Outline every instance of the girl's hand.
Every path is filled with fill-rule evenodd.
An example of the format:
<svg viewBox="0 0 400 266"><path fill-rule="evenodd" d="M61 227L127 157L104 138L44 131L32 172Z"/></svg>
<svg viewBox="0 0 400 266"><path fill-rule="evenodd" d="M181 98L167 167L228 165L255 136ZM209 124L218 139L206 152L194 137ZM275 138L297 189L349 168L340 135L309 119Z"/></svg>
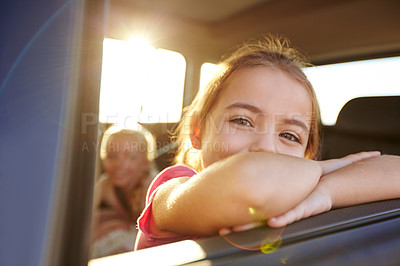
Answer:
<svg viewBox="0 0 400 266"><path fill-rule="evenodd" d="M268 226L275 228L283 227L296 221L321 213L329 211L332 207L332 200L330 195L328 191L324 189L321 185L318 185L312 193L308 197L295 207L289 211L282 215L275 217L270 218L268 221ZM226 235L232 232L235 232L247 230L266 224L263 222L256 222L248 224L239 226L235 226L231 228L223 228L219 230L219 235Z"/></svg>
<svg viewBox="0 0 400 266"><path fill-rule="evenodd" d="M303 201L298 205L291 210L280 216L271 218L268 221L268 226L277 228L285 226L301 219L305 218L321 213L329 211L332 207L332 199L328 191L324 190L319 184L314 191Z"/></svg>
<svg viewBox="0 0 400 266"><path fill-rule="evenodd" d="M378 151L370 151L366 152L360 152L355 154L351 154L341 158L322 161L318 161L319 164L322 170L322 176L323 176L338 169L342 168L355 162L369 158L380 156L382 154Z"/></svg>
<svg viewBox="0 0 400 266"><path fill-rule="evenodd" d="M268 221L268 225L271 227L282 227L299 220L305 218L321 213L328 211L332 208L332 198L329 192L319 183L312 193L308 197L295 207L291 210L280 216L271 218ZM322 170L322 176L351 164L355 162L363 160L369 158L380 156L382 154L378 151L370 151L368 152L360 152L355 154L351 154L341 158L337 159L332 159L318 162Z"/></svg>
<svg viewBox="0 0 400 266"><path fill-rule="evenodd" d="M233 232L237 232L249 230L253 228L258 227L266 224L263 222L255 222L253 223L246 224L244 225L236 226L229 228L223 228L219 230L219 235L222 236L229 234Z"/></svg>
<svg viewBox="0 0 400 266"><path fill-rule="evenodd" d="M277 217L270 218L267 224L271 227L282 227L304 218L324 212L329 211L332 207L332 200L330 194L319 183L312 193L294 208L284 214ZM355 154L351 154L341 158L322 161L317 162L320 166L322 170L322 176L356 162L369 158L380 156L380 151L370 151L368 152L360 152ZM234 232L242 231L263 225L263 222L256 222L248 224L237 226L230 228L223 228L219 230L219 235L225 235Z"/></svg>

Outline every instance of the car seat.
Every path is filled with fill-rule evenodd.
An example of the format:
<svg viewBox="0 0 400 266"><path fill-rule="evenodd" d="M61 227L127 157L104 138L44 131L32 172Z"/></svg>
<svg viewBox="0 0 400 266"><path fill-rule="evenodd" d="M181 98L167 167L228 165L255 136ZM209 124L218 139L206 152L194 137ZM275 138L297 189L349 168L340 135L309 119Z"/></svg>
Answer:
<svg viewBox="0 0 400 266"><path fill-rule="evenodd" d="M324 127L321 155L322 159L327 159L341 157L351 153L362 151L374 150L378 150L385 154L391 154L400 155L400 96L385 96L383 97L363 97L352 99L341 109L335 126L331 127Z"/></svg>

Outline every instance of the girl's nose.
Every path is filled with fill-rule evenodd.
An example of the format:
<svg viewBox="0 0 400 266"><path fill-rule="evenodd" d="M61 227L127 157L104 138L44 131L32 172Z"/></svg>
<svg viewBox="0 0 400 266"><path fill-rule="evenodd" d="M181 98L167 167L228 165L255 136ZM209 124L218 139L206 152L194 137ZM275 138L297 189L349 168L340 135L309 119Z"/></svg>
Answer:
<svg viewBox="0 0 400 266"><path fill-rule="evenodd" d="M127 159L122 157L118 158L117 164L116 162L117 167L121 168L125 168L128 164L129 163Z"/></svg>
<svg viewBox="0 0 400 266"><path fill-rule="evenodd" d="M252 142L250 147L250 151L253 152L271 152L276 153L275 141L274 136L272 133L264 133L262 134L255 134Z"/></svg>

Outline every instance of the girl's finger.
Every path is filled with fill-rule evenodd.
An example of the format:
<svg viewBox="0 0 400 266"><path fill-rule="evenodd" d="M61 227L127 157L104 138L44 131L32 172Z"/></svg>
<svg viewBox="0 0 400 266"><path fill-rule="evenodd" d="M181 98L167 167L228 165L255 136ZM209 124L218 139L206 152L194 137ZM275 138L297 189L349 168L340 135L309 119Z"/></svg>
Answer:
<svg viewBox="0 0 400 266"><path fill-rule="evenodd" d="M381 155L381 152L379 151L363 151L365 152L360 152L355 154L351 154L344 157L344 158L348 159L353 163L357 161L358 161L369 158L376 157Z"/></svg>
<svg viewBox="0 0 400 266"><path fill-rule="evenodd" d="M243 231L251 229L263 225L263 223L261 222L254 222L256 223L251 223L243 225L237 226L235 226L231 229L235 232Z"/></svg>

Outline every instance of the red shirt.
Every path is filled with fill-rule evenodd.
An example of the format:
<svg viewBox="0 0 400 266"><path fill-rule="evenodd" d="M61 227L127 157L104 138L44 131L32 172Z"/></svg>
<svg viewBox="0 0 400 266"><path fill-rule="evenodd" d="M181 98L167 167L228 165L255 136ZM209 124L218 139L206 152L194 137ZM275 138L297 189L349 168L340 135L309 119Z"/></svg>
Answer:
<svg viewBox="0 0 400 266"><path fill-rule="evenodd" d="M183 240L192 239L196 239L203 238L200 236L187 235L179 234L167 236L159 236L150 231L150 225L155 226L153 217L152 212L152 203L155 196L158 190L158 187L169 180L179 177L191 177L197 174L196 171L183 164L179 164L165 169L155 178L149 187L146 198L146 205L141 215L138 219L138 227L139 231L136 239L135 250L147 248L179 241Z"/></svg>

